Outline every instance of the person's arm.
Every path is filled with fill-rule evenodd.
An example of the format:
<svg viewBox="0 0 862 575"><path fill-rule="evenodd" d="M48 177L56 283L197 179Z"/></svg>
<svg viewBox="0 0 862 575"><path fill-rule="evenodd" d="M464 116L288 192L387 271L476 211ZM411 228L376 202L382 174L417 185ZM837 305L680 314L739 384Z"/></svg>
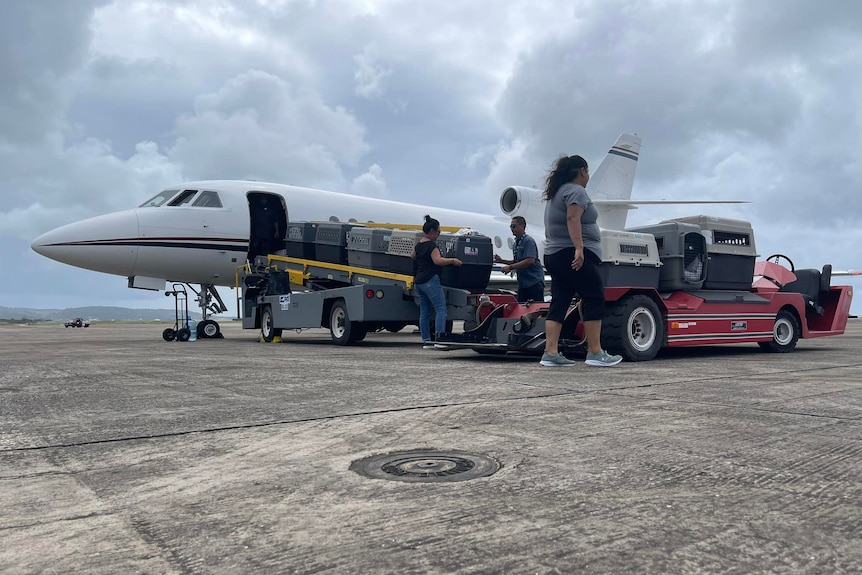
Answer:
<svg viewBox="0 0 862 575"><path fill-rule="evenodd" d="M512 263L509 265L504 267L503 271L506 273L505 267L509 267L511 270L515 270L527 268L533 265L535 258L531 257L525 257L516 263Z"/></svg>
<svg viewBox="0 0 862 575"><path fill-rule="evenodd" d="M441 254L439 248L435 247L431 254L431 258L435 265L439 266L443 266L452 265L458 266L462 265L462 261L457 258L444 258Z"/></svg>
<svg viewBox="0 0 862 575"><path fill-rule="evenodd" d="M497 263L501 263L509 265L515 264L514 260L508 260L501 258L498 254L494 254L494 262Z"/></svg>
<svg viewBox="0 0 862 575"><path fill-rule="evenodd" d="M577 270L583 265L584 259L584 249L582 235L581 217L584 212L584 208L577 204L569 204L567 207L567 228L571 239L575 247L575 255L572 264L572 268Z"/></svg>

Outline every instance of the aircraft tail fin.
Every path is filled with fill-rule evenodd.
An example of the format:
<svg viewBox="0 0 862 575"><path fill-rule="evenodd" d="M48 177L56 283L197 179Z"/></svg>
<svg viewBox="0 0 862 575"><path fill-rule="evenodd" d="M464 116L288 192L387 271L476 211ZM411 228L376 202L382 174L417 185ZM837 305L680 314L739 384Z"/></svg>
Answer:
<svg viewBox="0 0 862 575"><path fill-rule="evenodd" d="M629 200L632 194L633 184L636 173L642 138L635 134L621 134L597 168L591 175L588 191L599 212L598 222L602 228L620 230L625 228L628 212L633 206L620 203L620 200ZM615 203L605 203L606 199Z"/></svg>
<svg viewBox="0 0 862 575"><path fill-rule="evenodd" d="M641 144L641 137L635 134L622 134L611 147L603 160L592 174L588 189L591 198L599 211L599 223L602 227L610 229L624 229L627 211L635 206L611 205L603 205L602 200L630 200ZM528 222L536 224L543 221L544 207L541 197L543 191L535 188L516 186L510 186L503 191L500 198L500 206L503 213L509 216L524 216Z"/></svg>

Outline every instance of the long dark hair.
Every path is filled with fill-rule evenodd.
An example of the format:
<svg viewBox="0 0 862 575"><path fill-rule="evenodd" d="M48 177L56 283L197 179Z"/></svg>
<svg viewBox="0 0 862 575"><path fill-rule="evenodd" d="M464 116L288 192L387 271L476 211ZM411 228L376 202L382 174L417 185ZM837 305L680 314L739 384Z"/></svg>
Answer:
<svg viewBox="0 0 862 575"><path fill-rule="evenodd" d="M423 225L423 233L427 234L434 230L438 230L439 232L440 225L439 221L435 219L430 217L430 215L424 215L425 222Z"/></svg>
<svg viewBox="0 0 862 575"><path fill-rule="evenodd" d="M579 169L588 168L588 164L584 158L578 155L571 156L561 156L555 161L553 166L546 179L543 198L546 202L552 200L556 193L563 184L570 182L578 175Z"/></svg>

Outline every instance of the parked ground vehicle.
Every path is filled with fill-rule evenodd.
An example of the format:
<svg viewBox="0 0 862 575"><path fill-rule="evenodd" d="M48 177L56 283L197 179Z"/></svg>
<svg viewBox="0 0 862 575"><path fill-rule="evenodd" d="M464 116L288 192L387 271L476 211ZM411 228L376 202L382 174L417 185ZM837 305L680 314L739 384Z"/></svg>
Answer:
<svg viewBox="0 0 862 575"><path fill-rule="evenodd" d="M333 343L340 345L350 345L363 340L368 333L385 330L395 332L408 325L418 325L419 310L412 294L413 278L409 276L343 265L271 255L266 266L242 272L241 277L244 329L261 329L261 338L268 342L281 337L283 330L323 327L330 330ZM454 320L470 320L476 315L468 300L469 291L452 288L444 288L447 300L447 317L450 323ZM291 291L289 283L307 288L301 291Z"/></svg>
<svg viewBox="0 0 862 575"><path fill-rule="evenodd" d="M799 339L843 334L853 298L851 286L831 286L831 268L797 270L788 257L778 254L756 262L753 233L747 222L698 216L625 232L603 231L603 277L605 284L606 312L602 327L602 342L609 352L622 355L629 361L652 360L663 347L755 343L768 352L784 353L794 350ZM286 329L327 326L335 343L345 346L359 342L370 332L419 322L411 276L272 254L255 270L242 271L243 328L260 328L263 340L272 341ZM520 353L542 354L545 344L545 320L549 305L544 302L519 303L511 292L446 288L448 319L464 320L464 331L446 338L446 347L492 354ZM565 354L583 351L583 331L576 300L564 322L560 347ZM302 291L291 291L290 284L302 286Z"/></svg>
<svg viewBox="0 0 862 575"><path fill-rule="evenodd" d="M271 341L281 336L283 330L322 327L329 328L333 342L339 345L349 345L363 340L368 333L384 330L396 332L407 325L419 325L419 309L413 290L413 262L409 255L423 232L368 225L334 223L289 222L285 250L256 258L254 269L243 268L238 279L242 290L243 328L260 329L263 341ZM477 234L448 234L437 241L447 257L459 257L463 265L455 269L445 268L441 278L447 302L447 321L449 325L458 320L472 321L476 313L468 298L472 289L484 289L488 284L493 264L491 238Z"/></svg>
<svg viewBox="0 0 862 575"><path fill-rule="evenodd" d="M75 328L76 327L90 327L90 322L82 318L78 317L70 320L66 320L64 323L65 328L71 327Z"/></svg>
<svg viewBox="0 0 862 575"><path fill-rule="evenodd" d="M828 271L799 270L799 276L775 262L763 261L756 264L757 277L751 290L701 290L661 293L653 288L635 287L606 287L606 314L602 327L602 341L609 352L622 355L628 361L652 360L663 347L756 343L767 352L785 353L794 350L799 339L844 334L852 297L852 288L848 286L829 286ZM451 349L469 348L482 353L541 353L544 348L544 325L548 305L543 303L527 305L519 304L514 297L499 296L487 297L477 309L479 324L476 328L454 335L448 345ZM583 333L577 306L573 304L565 321L560 347L564 353L575 353L583 350ZM811 293L800 293L793 284L807 276L816 278Z"/></svg>

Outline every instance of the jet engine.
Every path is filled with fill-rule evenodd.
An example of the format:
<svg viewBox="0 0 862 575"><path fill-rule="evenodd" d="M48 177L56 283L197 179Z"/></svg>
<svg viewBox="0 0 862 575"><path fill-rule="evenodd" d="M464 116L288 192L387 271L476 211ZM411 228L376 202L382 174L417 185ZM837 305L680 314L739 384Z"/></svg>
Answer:
<svg viewBox="0 0 862 575"><path fill-rule="evenodd" d="M510 217L519 216L524 217L528 224L532 224L542 226L544 221L544 207L542 199L542 190L530 187L516 186L512 186L507 188L501 193L500 200L500 207L503 212Z"/></svg>

